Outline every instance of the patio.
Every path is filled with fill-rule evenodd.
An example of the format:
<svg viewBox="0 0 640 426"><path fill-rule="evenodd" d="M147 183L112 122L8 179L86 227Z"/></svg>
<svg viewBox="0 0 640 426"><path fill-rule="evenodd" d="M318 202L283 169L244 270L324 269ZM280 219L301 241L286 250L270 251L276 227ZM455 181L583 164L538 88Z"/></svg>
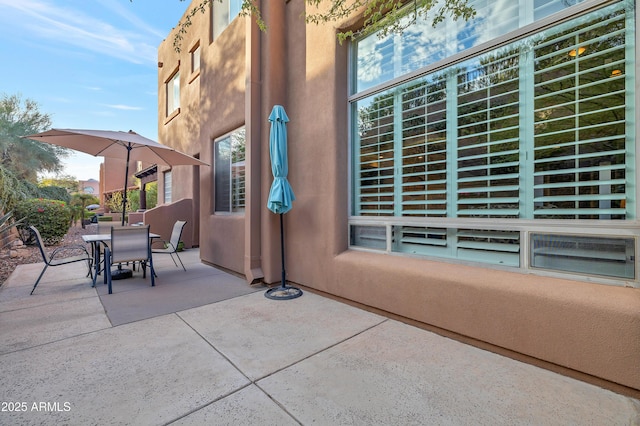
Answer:
<svg viewBox="0 0 640 426"><path fill-rule="evenodd" d="M197 248L180 253L188 272L174 266L169 256L153 257L158 275L155 288L137 272L133 279L116 281L113 295L107 295L104 284L92 289L81 263L48 270L33 297L28 295L42 264L21 265L0 289L0 370L2 374L0 424L303 424L376 424L501 425L534 424L557 425L628 425L640 422L640 401L483 350L306 291L301 298L277 302L264 297L265 287L249 286L244 280L201 263Z"/></svg>

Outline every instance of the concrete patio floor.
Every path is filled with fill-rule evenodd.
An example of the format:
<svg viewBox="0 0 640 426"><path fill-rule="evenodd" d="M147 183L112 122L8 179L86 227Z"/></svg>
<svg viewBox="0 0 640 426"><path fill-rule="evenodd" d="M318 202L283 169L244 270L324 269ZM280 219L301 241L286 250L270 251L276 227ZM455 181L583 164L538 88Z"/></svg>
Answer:
<svg viewBox="0 0 640 426"><path fill-rule="evenodd" d="M92 289L81 263L49 269L32 297L28 295L43 264L20 265L0 290L0 425L60 424L215 425L419 425L640 425L640 401L462 343L307 291L300 298L280 302L264 298L264 287L249 286L244 280L199 262L198 249L181 253L187 272L175 267L168 255L154 257L158 275L155 288L137 272L132 279L114 282L114 294L108 296L104 284Z"/></svg>

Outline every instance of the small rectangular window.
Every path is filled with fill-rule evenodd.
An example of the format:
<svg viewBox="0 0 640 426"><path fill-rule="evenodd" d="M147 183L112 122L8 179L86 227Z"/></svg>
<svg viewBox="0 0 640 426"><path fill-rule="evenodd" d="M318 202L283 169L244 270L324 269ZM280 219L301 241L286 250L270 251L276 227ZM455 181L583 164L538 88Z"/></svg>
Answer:
<svg viewBox="0 0 640 426"><path fill-rule="evenodd" d="M531 262L531 267L546 269L631 279L635 279L635 238L566 235L552 234L531 234L530 242Z"/></svg>
<svg viewBox="0 0 640 426"><path fill-rule="evenodd" d="M350 225L350 245L364 247L372 249L381 250L386 250L386 231L385 227L379 226L357 225Z"/></svg>

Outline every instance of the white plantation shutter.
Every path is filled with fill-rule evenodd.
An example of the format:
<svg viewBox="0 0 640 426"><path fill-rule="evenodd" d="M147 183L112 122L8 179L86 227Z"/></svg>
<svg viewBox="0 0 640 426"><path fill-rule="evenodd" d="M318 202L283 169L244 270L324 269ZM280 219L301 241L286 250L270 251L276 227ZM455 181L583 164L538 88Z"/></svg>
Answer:
<svg viewBox="0 0 640 426"><path fill-rule="evenodd" d="M354 167L356 176L356 184L359 189L355 194L357 214L364 216L394 216L394 187L395 183L394 170L394 134L393 93L374 96L360 103L361 107L357 109L359 128L359 134Z"/></svg>
<svg viewBox="0 0 640 426"><path fill-rule="evenodd" d="M607 8L608 13L600 13L568 31L559 32L536 42L534 49L535 98L534 103L534 213L536 218L622 219L626 217L626 159L627 144L625 119L627 114L625 76L625 10L612 12Z"/></svg>
<svg viewBox="0 0 640 426"><path fill-rule="evenodd" d="M466 66L460 67L457 77L457 118L457 216L462 217L508 217L515 218L519 217L520 164L519 115L520 111L519 94L519 54L517 50L506 50L493 55L484 56Z"/></svg>
<svg viewBox="0 0 640 426"><path fill-rule="evenodd" d="M446 80L438 76L409 86L401 90L402 101L402 119L401 210L401 216L416 216L445 217L447 213L447 152L446 127L447 121L446 106Z"/></svg>

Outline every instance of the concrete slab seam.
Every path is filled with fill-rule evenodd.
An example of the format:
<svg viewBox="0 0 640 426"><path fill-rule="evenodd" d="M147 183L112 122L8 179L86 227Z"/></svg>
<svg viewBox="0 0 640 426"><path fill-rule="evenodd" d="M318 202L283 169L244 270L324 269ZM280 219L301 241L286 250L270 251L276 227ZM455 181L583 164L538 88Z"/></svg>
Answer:
<svg viewBox="0 0 640 426"><path fill-rule="evenodd" d="M62 302L59 300L54 300L56 301L47 302L41 303L43 304L25 306L13 309L11 309L0 312L3 313L18 312L20 311L37 308L40 308L51 305L56 305ZM91 299L95 297L98 297L97 292L95 296L90 296L80 297L73 299L68 299L71 300L76 300Z"/></svg>
<svg viewBox="0 0 640 426"><path fill-rule="evenodd" d="M42 347L71 339L74 339L79 337L88 335L106 330L113 328L114 327L108 327L77 334L56 340L50 341L45 343L37 344L36 345L22 348L0 354L0 358L1 357L23 351L30 350L36 348Z"/></svg>

